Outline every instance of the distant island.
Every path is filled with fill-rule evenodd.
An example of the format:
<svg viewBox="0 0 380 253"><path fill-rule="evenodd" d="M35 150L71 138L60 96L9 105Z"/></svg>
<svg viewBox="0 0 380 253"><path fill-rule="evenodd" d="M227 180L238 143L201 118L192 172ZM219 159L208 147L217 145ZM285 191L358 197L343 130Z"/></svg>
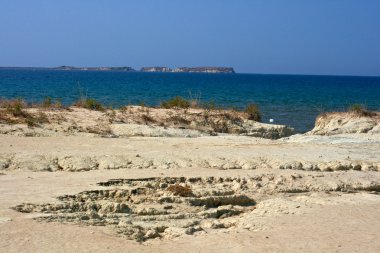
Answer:
<svg viewBox="0 0 380 253"><path fill-rule="evenodd" d="M156 72L179 73L236 73L232 67L181 67L173 69L166 67L159 66L149 67L143 67L138 71L131 67L123 66L125 67L81 67L67 66L63 65L58 67L0 67L0 69L45 69L52 70L75 71L112 71L135 72Z"/></svg>
<svg viewBox="0 0 380 253"><path fill-rule="evenodd" d="M100 71L123 71L132 72L137 71L131 67L81 67L65 66L61 66L59 67L50 68L48 69L61 70L81 70Z"/></svg>
<svg viewBox="0 0 380 253"><path fill-rule="evenodd" d="M144 67L139 71L144 72L164 72L185 73L235 73L234 69L231 67L181 67L173 69L171 69L167 67Z"/></svg>
<svg viewBox="0 0 380 253"><path fill-rule="evenodd" d="M142 67L140 71L143 72L172 72L172 69L171 69L167 67Z"/></svg>

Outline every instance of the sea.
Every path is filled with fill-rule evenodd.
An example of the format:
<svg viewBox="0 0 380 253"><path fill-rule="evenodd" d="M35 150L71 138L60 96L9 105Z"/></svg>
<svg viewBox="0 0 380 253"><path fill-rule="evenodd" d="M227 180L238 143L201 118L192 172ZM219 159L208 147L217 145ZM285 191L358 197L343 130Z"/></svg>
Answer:
<svg viewBox="0 0 380 253"><path fill-rule="evenodd" d="M284 124L295 128L297 132L302 133L312 129L316 118L319 114L329 111L343 111L353 104L360 104L371 110L380 110L380 77L337 76L293 75L252 74L217 74L195 73L155 73L133 72L103 71L73 71L42 69L0 69L0 99L22 98L31 103L41 102L47 96L61 100L63 104L70 105L83 96L94 98L106 105L115 108L126 105L137 104L144 104L150 106L157 106L163 101L176 96L197 100L203 103L211 103L221 108L244 109L247 104L254 103L258 105L262 114L262 121L268 123L272 119L274 124Z"/></svg>

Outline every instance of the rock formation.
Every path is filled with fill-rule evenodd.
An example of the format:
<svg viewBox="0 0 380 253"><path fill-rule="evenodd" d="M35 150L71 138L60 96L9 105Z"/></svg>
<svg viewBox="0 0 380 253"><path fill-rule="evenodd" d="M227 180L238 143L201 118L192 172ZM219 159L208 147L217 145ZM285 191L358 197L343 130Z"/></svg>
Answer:
<svg viewBox="0 0 380 253"><path fill-rule="evenodd" d="M316 120L315 127L307 134L312 135L334 135L338 134L361 133L380 133L380 113L376 112L361 113L351 112L334 112L332 113L326 113L319 116Z"/></svg>

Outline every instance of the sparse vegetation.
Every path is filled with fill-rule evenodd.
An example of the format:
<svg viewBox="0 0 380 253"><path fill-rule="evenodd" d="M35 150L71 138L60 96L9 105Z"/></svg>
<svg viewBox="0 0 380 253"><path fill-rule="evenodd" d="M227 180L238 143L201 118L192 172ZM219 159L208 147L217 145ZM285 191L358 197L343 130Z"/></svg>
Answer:
<svg viewBox="0 0 380 253"><path fill-rule="evenodd" d="M161 102L161 107L166 108L164 109L177 108L189 108L190 106L190 102L187 100L179 96L177 96L173 98L166 101Z"/></svg>
<svg viewBox="0 0 380 253"><path fill-rule="evenodd" d="M214 132L219 133L229 133L229 130L228 125L226 121L222 120L223 121L215 122L210 122L210 124Z"/></svg>
<svg viewBox="0 0 380 253"><path fill-rule="evenodd" d="M193 108L198 108L201 103L201 94L200 92L196 93L192 93L190 89L189 92L189 97L190 107Z"/></svg>
<svg viewBox="0 0 380 253"><path fill-rule="evenodd" d="M49 121L47 114L42 112L39 112L38 114L33 117L36 119L36 120L38 124L46 123L50 122Z"/></svg>
<svg viewBox="0 0 380 253"><path fill-rule="evenodd" d="M353 104L351 105L350 105L348 110L352 112L359 112L365 110L365 107L363 105L359 104Z"/></svg>
<svg viewBox="0 0 380 253"><path fill-rule="evenodd" d="M0 111L0 122L8 124L20 124L25 123L30 127L34 127L40 124L49 122L48 117L45 113L40 112L36 114L33 114L23 109L27 106L26 102L20 99L16 99L14 100L5 100L0 102L0 107L5 109Z"/></svg>
<svg viewBox="0 0 380 253"><path fill-rule="evenodd" d="M349 105L348 111L353 113L358 116L371 117L378 115L374 112L370 111L364 106L360 104L354 104L350 106Z"/></svg>
<svg viewBox="0 0 380 253"><path fill-rule="evenodd" d="M202 104L202 108L208 110L217 110L218 108L216 104L212 99L211 101L203 103Z"/></svg>
<svg viewBox="0 0 380 253"><path fill-rule="evenodd" d="M26 112L23 109L26 105L25 101L24 101L20 99L17 99L13 100L8 100L2 101L1 106L1 107L6 109L6 113L7 112L11 114L15 117L26 117L28 116Z"/></svg>
<svg viewBox="0 0 380 253"><path fill-rule="evenodd" d="M33 127L38 126L38 124L36 118L33 117L29 115L29 117L28 115L25 119L25 123L26 123L28 127Z"/></svg>
<svg viewBox="0 0 380 253"><path fill-rule="evenodd" d="M169 118L168 119L169 122L173 122L176 125L188 125L192 122L189 120L188 120L185 118L178 115L174 115Z"/></svg>
<svg viewBox="0 0 380 253"><path fill-rule="evenodd" d="M245 110L245 111L248 115L248 119L253 120L259 122L261 122L261 114L259 110L259 107L255 104L248 104Z"/></svg>
<svg viewBox="0 0 380 253"><path fill-rule="evenodd" d="M75 103L75 107L76 106L92 110L103 111L104 111L104 108L102 104L98 101L92 98L87 98L83 100L79 100L79 101Z"/></svg>
<svg viewBox="0 0 380 253"><path fill-rule="evenodd" d="M36 127L40 125L41 124L45 123L49 123L49 122L48 118L46 114L42 112L39 112L39 113L35 115L31 114L28 114L25 118L25 123L26 123L28 127Z"/></svg>
<svg viewBox="0 0 380 253"><path fill-rule="evenodd" d="M227 110L223 112L222 111L222 116L227 120L228 120L236 124L238 124L242 123L242 117L241 117L239 112L235 110Z"/></svg>
<svg viewBox="0 0 380 253"><path fill-rule="evenodd" d="M48 109L55 108L55 109L59 109L63 108L62 104L60 99L58 99L54 100L54 99L48 96L46 97L45 97L40 106L40 107Z"/></svg>
<svg viewBox="0 0 380 253"><path fill-rule="evenodd" d="M129 106L121 107L120 111L107 108L98 101L92 98L88 98L78 101L75 106L104 112L105 119L108 119L107 124L111 124L115 122L128 123L133 123L178 128L185 128L213 134L220 133L226 133L239 134L244 132L246 127L246 119L260 121L261 117L258 106L254 104L249 104L245 111L218 108L213 100L203 104L197 98L196 109L188 100L178 96L169 100L162 102L161 106L169 110L155 109L150 107L140 106ZM59 107L60 101L47 96L40 104L36 104L29 108L27 103L20 99L0 101L0 118L0 123L13 124L26 124L31 127L38 126L49 121L61 123L64 119L58 119L57 113L47 110ZM109 130L99 129L88 129L89 132L98 133L106 132ZM73 111L73 108L67 107L67 111Z"/></svg>
<svg viewBox="0 0 380 253"><path fill-rule="evenodd" d="M142 114L141 116L143 123L147 125L149 123L155 123L156 121L154 118L149 115L149 113L144 113L146 114Z"/></svg>
<svg viewBox="0 0 380 253"><path fill-rule="evenodd" d="M52 98L48 96L47 98L46 96L42 103L42 107L46 108L50 108L52 105Z"/></svg>
<svg viewBox="0 0 380 253"><path fill-rule="evenodd" d="M0 113L0 124L16 124L17 122L10 117L9 117L8 113L3 110L1 110Z"/></svg>

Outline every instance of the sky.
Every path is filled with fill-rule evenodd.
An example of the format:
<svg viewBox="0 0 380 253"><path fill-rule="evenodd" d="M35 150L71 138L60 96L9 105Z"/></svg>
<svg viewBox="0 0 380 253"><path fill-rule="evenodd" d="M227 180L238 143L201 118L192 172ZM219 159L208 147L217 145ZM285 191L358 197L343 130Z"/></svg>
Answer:
<svg viewBox="0 0 380 253"><path fill-rule="evenodd" d="M232 66L239 73L285 74L360 75L371 75L380 76L380 0L320 0L316 1L300 0L283 1L277 0L150 0L0 0L0 66L17 66L50 67L65 65L76 66L130 66L138 69L143 66L166 66L170 67L195 66Z"/></svg>

